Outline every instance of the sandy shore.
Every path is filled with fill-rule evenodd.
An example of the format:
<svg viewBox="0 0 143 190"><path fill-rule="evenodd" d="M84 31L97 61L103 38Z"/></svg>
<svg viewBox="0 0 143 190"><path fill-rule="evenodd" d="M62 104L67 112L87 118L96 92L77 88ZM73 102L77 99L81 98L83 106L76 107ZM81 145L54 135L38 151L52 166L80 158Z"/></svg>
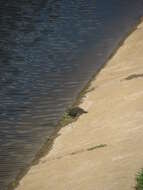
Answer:
<svg viewBox="0 0 143 190"><path fill-rule="evenodd" d="M16 190L129 190L134 189L136 173L143 167L143 84L143 23L141 23L135 31L126 39L124 43L108 63L107 65L92 82L90 87L91 91L87 93L80 106L88 112L79 117L77 121L61 129L57 138L55 139L53 147L49 154L48 154L40 160L39 164L33 166L22 180Z"/></svg>

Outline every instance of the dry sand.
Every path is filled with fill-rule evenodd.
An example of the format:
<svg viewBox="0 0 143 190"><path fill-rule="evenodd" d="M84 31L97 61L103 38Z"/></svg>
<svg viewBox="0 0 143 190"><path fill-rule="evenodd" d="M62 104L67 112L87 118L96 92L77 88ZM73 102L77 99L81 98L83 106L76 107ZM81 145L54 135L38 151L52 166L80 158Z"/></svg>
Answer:
<svg viewBox="0 0 143 190"><path fill-rule="evenodd" d="M130 190L134 189L136 173L143 167L143 23L141 23L135 31L126 39L124 43L119 49L106 66L92 82L90 87L95 89L87 93L80 106L88 112L87 114L83 114L77 121L63 128L59 132L60 136L55 139L53 147L49 154L42 158L39 164L33 166L22 180L16 190Z"/></svg>

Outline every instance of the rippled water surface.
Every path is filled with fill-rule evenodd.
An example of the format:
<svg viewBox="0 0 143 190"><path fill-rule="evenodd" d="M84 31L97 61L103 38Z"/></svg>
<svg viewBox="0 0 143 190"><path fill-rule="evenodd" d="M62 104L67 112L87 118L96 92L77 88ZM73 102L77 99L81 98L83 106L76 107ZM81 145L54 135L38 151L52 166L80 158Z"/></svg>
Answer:
<svg viewBox="0 0 143 190"><path fill-rule="evenodd" d="M65 110L73 101L79 92L90 78L94 74L101 68L107 59L123 38L136 23L141 15L143 15L143 1L141 0L60 0L1 0L0 3L0 190L6 190L9 183L30 163L41 146L45 141L54 131L57 122Z"/></svg>

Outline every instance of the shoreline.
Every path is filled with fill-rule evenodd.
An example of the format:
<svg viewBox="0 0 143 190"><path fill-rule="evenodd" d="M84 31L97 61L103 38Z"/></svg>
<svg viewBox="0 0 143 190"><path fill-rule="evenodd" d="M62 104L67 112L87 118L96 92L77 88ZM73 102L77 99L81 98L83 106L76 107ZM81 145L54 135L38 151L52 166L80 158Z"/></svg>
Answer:
<svg viewBox="0 0 143 190"><path fill-rule="evenodd" d="M56 130L54 134L42 147L40 151L36 156L33 162L32 161L32 165L27 168L25 172L19 175L14 183L14 185L10 185L9 189L13 189L15 188L19 190L20 186L19 187L19 182L28 175L28 172L35 166L39 164L41 164L41 160L43 162L44 157L47 157L50 152L54 149L55 141L63 134L59 134L59 133L62 129L63 131L65 127L69 127L66 125L67 126L61 125L58 124ZM137 30L138 30L138 26L142 23L142 17L131 30L126 35L121 41L118 46L119 47L116 47L112 54L111 54L102 68L100 68L98 72L94 75L91 78L87 83L83 89L81 91L71 107L77 105L81 106L85 103L86 99L86 98L91 91L92 94L92 91L96 91L96 89L94 88L92 88L92 82L93 84L96 80L96 78L102 71L112 59L120 49L123 45L124 47L124 43L129 36ZM91 149L94 149L107 146L105 145L107 144L98 144L97 146L93 147L87 147L87 149L83 150L81 150L81 152L87 151ZM71 156L73 153L73 155L77 153L75 152L71 152ZM77 121L73 121L73 123L71 123L71 125L75 122ZM26 190L31 190L29 189L28 189ZM81 118L77 119L78 120ZM70 125L69 123L68 125ZM76 151L78 152L78 150ZM80 153L80 149L79 151Z"/></svg>

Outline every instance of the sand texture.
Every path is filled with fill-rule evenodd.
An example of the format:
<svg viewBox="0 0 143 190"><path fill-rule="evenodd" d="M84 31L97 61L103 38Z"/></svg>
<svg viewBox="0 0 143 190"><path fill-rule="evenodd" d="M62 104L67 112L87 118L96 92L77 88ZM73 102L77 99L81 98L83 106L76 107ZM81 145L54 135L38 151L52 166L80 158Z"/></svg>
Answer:
<svg viewBox="0 0 143 190"><path fill-rule="evenodd" d="M91 83L90 89L93 89L87 93L80 106L89 113L81 115L77 121L66 126L59 131L59 136L55 139L52 150L44 157L40 160L39 164L32 166L28 173L24 176L16 190L130 190L134 189L136 173L143 167L143 23L141 23L133 33L125 40L123 44L112 58L108 62L98 75Z"/></svg>

